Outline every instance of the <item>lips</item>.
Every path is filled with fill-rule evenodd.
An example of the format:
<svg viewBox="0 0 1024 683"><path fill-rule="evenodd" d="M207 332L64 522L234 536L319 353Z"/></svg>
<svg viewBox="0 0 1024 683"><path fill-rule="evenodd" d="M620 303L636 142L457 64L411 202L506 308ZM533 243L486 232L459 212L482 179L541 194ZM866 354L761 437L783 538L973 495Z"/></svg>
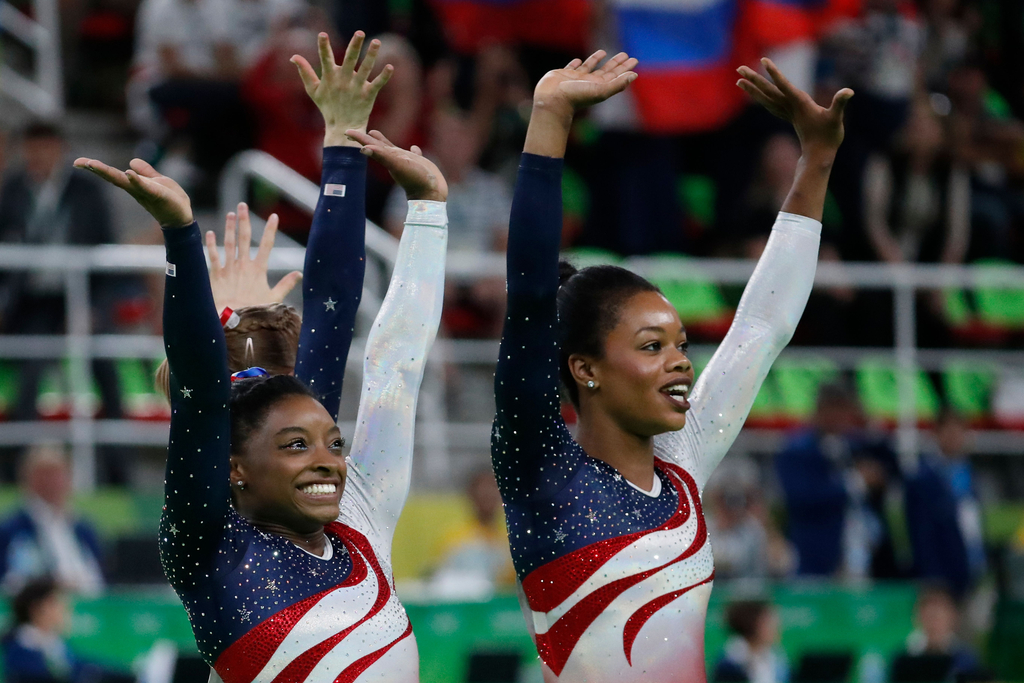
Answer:
<svg viewBox="0 0 1024 683"><path fill-rule="evenodd" d="M306 495L316 498L330 499L336 497L338 489L338 484L331 482L317 482L307 484L297 487L300 492Z"/></svg>
<svg viewBox="0 0 1024 683"><path fill-rule="evenodd" d="M667 398L667 400L677 408L685 411L690 408L690 404L688 400L691 384L689 381L682 381L676 380L664 386L660 389L660 393Z"/></svg>

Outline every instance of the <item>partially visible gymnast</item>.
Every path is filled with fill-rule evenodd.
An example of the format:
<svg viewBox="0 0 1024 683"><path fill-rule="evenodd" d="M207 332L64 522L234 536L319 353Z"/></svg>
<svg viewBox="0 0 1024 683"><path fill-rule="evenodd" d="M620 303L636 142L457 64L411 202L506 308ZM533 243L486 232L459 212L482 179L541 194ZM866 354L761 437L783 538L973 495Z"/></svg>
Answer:
<svg viewBox="0 0 1024 683"><path fill-rule="evenodd" d="M125 173L88 158L75 162L129 192L162 225L168 255L163 324L173 414L159 543L165 572L188 612L200 652L225 683L260 681L418 681L418 655L410 623L394 591L390 554L394 527L409 492L416 401L426 357L439 325L444 279L447 186L438 169L418 152L398 149L377 132L366 134L365 125L374 97L391 72L388 67L374 81L368 79L379 44L374 40L361 66L356 66L363 38L357 33L339 67L324 34L320 35L321 78L299 57L295 58L306 87L327 121L325 156L359 168L360 154L379 160L406 191L411 204L391 283L367 342L363 387L351 453L346 462L335 414L362 278L363 188L356 172L338 183L338 168L325 160L324 187L315 218L325 227L336 214L361 236L312 235L307 250L304 289L305 324L294 376L254 366L230 375L224 329L212 293L201 236L187 197L178 185L137 159ZM349 239L355 255L333 252L330 240ZM325 255L338 256L341 267L357 269L359 276L330 273L338 265ZM351 139L362 147L338 150Z"/></svg>
<svg viewBox="0 0 1024 683"><path fill-rule="evenodd" d="M724 340L696 383L687 351L687 336L677 312L652 283L624 269L605 265L576 270L558 260L562 224L561 163L575 112L624 90L635 78L636 60L619 53L601 66L603 51L546 74L537 86L511 214L507 271L508 306L495 381L496 413L492 435L492 460L505 507L512 554L521 587L521 604L543 664L545 680L579 683L704 682L704 619L714 574L712 553L701 508L701 489L738 434L771 364L792 335L809 296L815 272L823 206L831 165L843 137L842 113L852 91L840 91L827 110L791 85L769 60L763 62L772 81L743 66L739 86L770 111L795 125L803 151L796 179ZM574 404L579 417L574 439L559 412L562 388Z"/></svg>

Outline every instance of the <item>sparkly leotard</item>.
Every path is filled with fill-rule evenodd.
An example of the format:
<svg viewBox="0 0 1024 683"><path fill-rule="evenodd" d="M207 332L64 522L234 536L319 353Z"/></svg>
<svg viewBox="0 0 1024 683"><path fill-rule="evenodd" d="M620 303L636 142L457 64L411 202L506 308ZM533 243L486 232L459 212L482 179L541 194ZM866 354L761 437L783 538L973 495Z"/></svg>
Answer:
<svg viewBox="0 0 1024 683"><path fill-rule="evenodd" d="M446 237L445 205L434 202L412 202L391 285L368 339L363 388L339 520L327 527L328 551L315 557L280 536L261 532L233 511L229 491L229 384L223 333L214 309L198 227L164 230L168 264L164 318L165 344L171 370L172 418L160 546L165 572L187 610L200 651L225 683L260 681L417 681L418 657L410 623L394 592L390 560L393 529L409 491L415 404L428 349L440 319ZM326 335L321 342L340 350L341 338ZM351 323L339 320L338 330L351 335Z"/></svg>
<svg viewBox="0 0 1024 683"><path fill-rule="evenodd" d="M546 680L594 683L671 682L702 683L705 679L703 641L705 615L715 569L700 499L704 484L735 438L772 363L792 335L811 291L821 225L812 219L781 213L761 260L746 289L729 332L692 390L685 428L655 437L655 477L653 490L645 492L624 479L613 467L587 455L571 436L560 415L556 298L558 287L558 253L561 231L561 160L523 154L510 224L508 259L508 308L495 381L497 411L492 436L492 459L505 506L512 555L520 582L522 606L542 660Z"/></svg>

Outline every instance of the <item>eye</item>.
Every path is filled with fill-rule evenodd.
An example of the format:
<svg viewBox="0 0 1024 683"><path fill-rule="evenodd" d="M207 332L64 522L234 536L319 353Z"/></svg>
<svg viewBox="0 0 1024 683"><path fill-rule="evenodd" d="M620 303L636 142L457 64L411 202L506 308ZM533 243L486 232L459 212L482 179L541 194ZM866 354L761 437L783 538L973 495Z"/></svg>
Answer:
<svg viewBox="0 0 1024 683"><path fill-rule="evenodd" d="M295 438L282 446L283 449L292 450L304 450L306 447L306 443L304 439L300 438Z"/></svg>
<svg viewBox="0 0 1024 683"><path fill-rule="evenodd" d="M653 341L648 343L641 347L642 350L646 350L656 352L661 350L661 343L658 341Z"/></svg>
<svg viewBox="0 0 1024 683"><path fill-rule="evenodd" d="M344 439L338 438L332 442L330 446L329 445L330 450L342 451L344 446Z"/></svg>
<svg viewBox="0 0 1024 683"><path fill-rule="evenodd" d="M677 346L680 352L684 354L688 354L689 348L689 343L687 342L683 342Z"/></svg>

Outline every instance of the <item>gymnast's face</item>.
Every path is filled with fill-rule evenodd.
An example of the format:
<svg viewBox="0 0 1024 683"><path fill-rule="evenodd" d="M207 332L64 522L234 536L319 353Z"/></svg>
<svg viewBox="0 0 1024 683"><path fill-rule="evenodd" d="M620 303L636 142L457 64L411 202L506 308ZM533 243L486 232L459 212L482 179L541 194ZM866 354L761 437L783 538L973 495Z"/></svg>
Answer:
<svg viewBox="0 0 1024 683"><path fill-rule="evenodd" d="M252 434L245 445L245 454L232 457L232 484L240 514L263 528L283 527L287 531L303 534L314 533L337 518L346 477L346 468L340 431L325 408L316 400L308 396L292 395L283 398L272 406L260 428Z"/></svg>
<svg viewBox="0 0 1024 683"><path fill-rule="evenodd" d="M596 385L595 390L588 389L585 380L580 387L581 411L591 407L605 412L627 432L645 437L680 429L685 425L689 393L694 381L694 371L687 355L687 336L676 310L660 293L647 291L634 294L620 308L616 325L606 336L602 358L589 361L592 378Z"/></svg>

